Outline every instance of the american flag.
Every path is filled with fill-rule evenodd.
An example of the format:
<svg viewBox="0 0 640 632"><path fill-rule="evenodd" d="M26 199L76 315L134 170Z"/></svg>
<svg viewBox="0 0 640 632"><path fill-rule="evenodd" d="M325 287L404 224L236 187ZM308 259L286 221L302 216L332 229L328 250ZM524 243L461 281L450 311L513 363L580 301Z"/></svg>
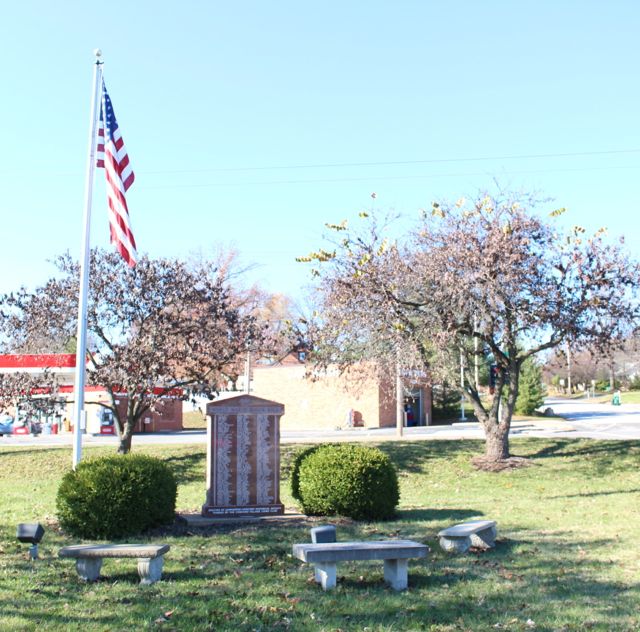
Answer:
<svg viewBox="0 0 640 632"><path fill-rule="evenodd" d="M134 174L129 164L129 160L110 99L103 80L97 150L97 166L105 169L109 215L111 241L130 267L135 266L137 256L135 239L131 229L129 214L125 196L126 192L134 181Z"/></svg>

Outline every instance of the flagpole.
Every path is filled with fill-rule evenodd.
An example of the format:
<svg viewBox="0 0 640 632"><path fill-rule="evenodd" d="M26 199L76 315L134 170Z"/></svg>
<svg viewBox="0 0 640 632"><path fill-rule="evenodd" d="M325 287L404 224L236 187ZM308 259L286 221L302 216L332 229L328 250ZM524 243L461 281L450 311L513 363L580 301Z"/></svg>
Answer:
<svg viewBox="0 0 640 632"><path fill-rule="evenodd" d="M88 289L89 283L90 243L90 226L93 184L96 159L96 141L99 112L99 91L101 83L102 71L101 51L97 48L94 52L96 59L94 67L89 139L85 183L85 193L80 263L80 278L75 378L75 384L74 388L75 400L73 421L74 429L73 456L73 468L76 468L81 459L83 426L86 422L84 411L84 403L86 372L86 348Z"/></svg>

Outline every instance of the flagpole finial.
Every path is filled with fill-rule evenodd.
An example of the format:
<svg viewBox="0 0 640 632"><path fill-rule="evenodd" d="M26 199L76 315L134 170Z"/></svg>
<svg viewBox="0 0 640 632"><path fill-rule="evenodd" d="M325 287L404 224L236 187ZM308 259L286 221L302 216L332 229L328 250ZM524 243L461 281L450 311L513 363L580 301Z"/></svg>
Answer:
<svg viewBox="0 0 640 632"><path fill-rule="evenodd" d="M93 51L95 57L99 60L102 57L102 53L101 49L97 48Z"/></svg>

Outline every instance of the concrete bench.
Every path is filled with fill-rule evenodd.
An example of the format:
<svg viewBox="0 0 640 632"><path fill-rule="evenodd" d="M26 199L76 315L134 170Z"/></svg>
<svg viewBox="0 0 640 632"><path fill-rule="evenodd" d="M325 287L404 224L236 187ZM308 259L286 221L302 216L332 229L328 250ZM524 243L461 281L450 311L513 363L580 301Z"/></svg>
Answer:
<svg viewBox="0 0 640 632"><path fill-rule="evenodd" d="M496 521L487 520L480 520L459 524L440 531L438 534L440 545L443 550L454 553L464 553L472 546L485 549L494 548L497 535Z"/></svg>
<svg viewBox="0 0 640 632"><path fill-rule="evenodd" d="M428 546L417 542L406 540L387 540L381 541L347 542L301 544L293 544L293 556L301 560L315 565L316 580L325 591L336 586L336 566L338 562L368 560L384 560L384 579L394 590L405 590L408 585L408 558L425 558L428 552Z"/></svg>
<svg viewBox="0 0 640 632"><path fill-rule="evenodd" d="M163 556L171 547L166 544L161 545L147 544L108 544L106 545L76 545L64 547L59 551L59 557L76 559L76 569L80 577L86 581L96 581L100 575L103 558L136 558L138 573L143 585L155 583L161 579L163 564Z"/></svg>

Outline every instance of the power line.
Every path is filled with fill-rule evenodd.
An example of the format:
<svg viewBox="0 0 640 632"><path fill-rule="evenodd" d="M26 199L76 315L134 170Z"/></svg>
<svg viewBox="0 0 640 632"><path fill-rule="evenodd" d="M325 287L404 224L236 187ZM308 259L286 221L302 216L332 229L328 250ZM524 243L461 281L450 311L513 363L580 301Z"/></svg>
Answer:
<svg viewBox="0 0 640 632"><path fill-rule="evenodd" d="M223 182L209 183L205 182L182 184L150 185L151 186L138 185L139 190L149 190L183 188L201 188L247 186L281 185L300 184L318 184L337 183L406 180L427 179L451 177L465 177L497 175L486 171L481 172L461 172L433 174L427 174L404 176L374 176L351 178L336 178L293 180L278 180ZM498 175L510 176L510 175L556 173L614 170L631 169L640 169L640 165L634 166L596 167L556 169L501 171Z"/></svg>
<svg viewBox="0 0 640 632"><path fill-rule="evenodd" d="M640 153L640 149L618 149L612 150L527 154L521 154L490 156L476 156L445 158L438 158L415 160L330 163L260 166L216 167L199 169L171 170L136 170L137 174L159 175L180 174L217 173L315 169L344 168L387 166L399 166L490 161L585 157L594 156L625 155ZM31 175L45 172L55 177L70 176L77 176L80 172L52 173L43 167L42 169L34 169L30 168L5 170L0 172L2 174L26 172Z"/></svg>
<svg viewBox="0 0 640 632"><path fill-rule="evenodd" d="M419 160L387 161L340 163L326 163L268 166L226 167L187 170L153 171L140 172L149 174L230 172L282 170L359 167L382 166L393 166L466 162L472 162L502 160L536 159L549 158L578 157L640 153L640 149L624 149L620 150L611 150L557 153L529 154L504 155L498 156L466 157L423 159Z"/></svg>

